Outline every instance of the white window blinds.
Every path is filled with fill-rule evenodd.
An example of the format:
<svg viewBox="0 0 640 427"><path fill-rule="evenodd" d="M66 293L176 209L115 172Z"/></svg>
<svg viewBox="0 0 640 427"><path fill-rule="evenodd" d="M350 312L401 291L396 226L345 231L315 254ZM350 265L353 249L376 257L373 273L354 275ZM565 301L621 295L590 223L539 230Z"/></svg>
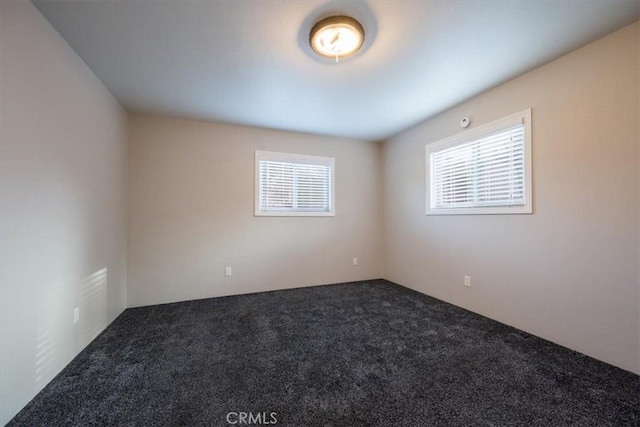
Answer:
<svg viewBox="0 0 640 427"><path fill-rule="evenodd" d="M256 155L256 215L279 215L316 216L333 215L333 177L334 159L322 157L258 151Z"/></svg>
<svg viewBox="0 0 640 427"><path fill-rule="evenodd" d="M530 213L529 166L529 139L527 133L529 123L526 117L518 115L517 120L511 117L475 130L471 133L427 147L429 173L429 205L426 213Z"/></svg>

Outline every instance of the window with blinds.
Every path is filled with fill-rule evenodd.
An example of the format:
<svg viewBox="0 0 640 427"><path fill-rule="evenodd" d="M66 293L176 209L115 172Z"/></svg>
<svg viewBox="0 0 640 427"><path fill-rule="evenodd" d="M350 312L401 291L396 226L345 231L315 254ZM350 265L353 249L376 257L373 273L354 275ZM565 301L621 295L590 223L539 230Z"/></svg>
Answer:
<svg viewBox="0 0 640 427"><path fill-rule="evenodd" d="M522 112L444 140L427 145L427 214L488 214L531 213L531 137L530 124L531 110Z"/></svg>
<svg viewBox="0 0 640 427"><path fill-rule="evenodd" d="M261 151L256 151L256 189L255 216L334 216L334 159L325 157Z"/></svg>

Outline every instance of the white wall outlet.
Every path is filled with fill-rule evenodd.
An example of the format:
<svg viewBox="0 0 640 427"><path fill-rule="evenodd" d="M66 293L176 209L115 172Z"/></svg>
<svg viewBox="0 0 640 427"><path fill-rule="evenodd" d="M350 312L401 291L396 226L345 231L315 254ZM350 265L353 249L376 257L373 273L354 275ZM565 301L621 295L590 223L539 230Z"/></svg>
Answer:
<svg viewBox="0 0 640 427"><path fill-rule="evenodd" d="M225 276L229 277L230 276L232 275L232 268L230 267L226 267L225 270Z"/></svg>
<svg viewBox="0 0 640 427"><path fill-rule="evenodd" d="M465 275L464 278L464 286L469 287L471 287L471 277L467 275Z"/></svg>
<svg viewBox="0 0 640 427"><path fill-rule="evenodd" d="M74 324L78 323L80 318L80 312L79 307L75 307L77 308L74 308L73 315Z"/></svg>
<svg viewBox="0 0 640 427"><path fill-rule="evenodd" d="M358 265L358 258L356 257L354 257L352 261L353 265L356 266Z"/></svg>

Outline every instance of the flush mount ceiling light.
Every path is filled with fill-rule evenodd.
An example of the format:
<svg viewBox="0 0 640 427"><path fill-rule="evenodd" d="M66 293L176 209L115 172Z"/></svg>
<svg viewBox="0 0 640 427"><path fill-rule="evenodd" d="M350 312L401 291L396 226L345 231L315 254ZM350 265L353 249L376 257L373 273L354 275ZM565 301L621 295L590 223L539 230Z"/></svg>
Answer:
<svg viewBox="0 0 640 427"><path fill-rule="evenodd" d="M329 58L335 58L336 62L341 58L355 54L361 47L364 41L364 30L360 23L356 20L347 16L332 16L321 20L314 25L311 31L309 41L312 48L318 55Z"/></svg>

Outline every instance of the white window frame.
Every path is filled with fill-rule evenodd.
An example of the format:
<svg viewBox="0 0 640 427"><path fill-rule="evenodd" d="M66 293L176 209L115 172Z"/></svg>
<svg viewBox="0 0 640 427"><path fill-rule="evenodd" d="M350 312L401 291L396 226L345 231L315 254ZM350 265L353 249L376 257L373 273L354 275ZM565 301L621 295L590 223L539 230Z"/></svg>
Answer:
<svg viewBox="0 0 640 427"><path fill-rule="evenodd" d="M330 217L335 216L335 159L330 157L325 157L309 155L289 153L265 151L255 150L255 195L254 216L267 216L286 217L290 216L307 217ZM331 171L330 176L330 211L266 211L260 210L260 160L265 160L281 162L316 165L329 166Z"/></svg>
<svg viewBox="0 0 640 427"><path fill-rule="evenodd" d="M531 143L532 139L531 120L531 108L464 132L426 145L426 215L460 215L501 214L533 214L532 199L532 168ZM448 208L432 208L431 198L433 175L431 168L431 154L466 143L473 141L516 125L524 123L524 197L525 205L507 206Z"/></svg>

